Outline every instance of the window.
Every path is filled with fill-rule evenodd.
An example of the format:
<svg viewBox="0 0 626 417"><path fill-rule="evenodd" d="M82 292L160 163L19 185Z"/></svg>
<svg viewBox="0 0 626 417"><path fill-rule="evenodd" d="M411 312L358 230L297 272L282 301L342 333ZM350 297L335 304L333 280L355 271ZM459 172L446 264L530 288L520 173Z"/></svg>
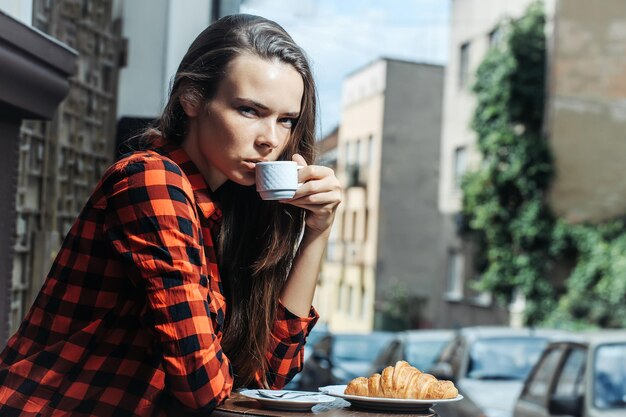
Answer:
<svg viewBox="0 0 626 417"><path fill-rule="evenodd" d="M326 261L331 262L335 260L336 245L336 241L334 240L329 240L327 244L326 253Z"/></svg>
<svg viewBox="0 0 626 417"><path fill-rule="evenodd" d="M365 239L364 233L365 231L365 210L359 210L355 212L355 241L363 242Z"/></svg>
<svg viewBox="0 0 626 417"><path fill-rule="evenodd" d="M353 307L354 309L353 297L354 299L354 289L353 285L348 285L347 295L346 312L351 316L355 315L354 314Z"/></svg>
<svg viewBox="0 0 626 417"><path fill-rule="evenodd" d="M353 164L347 166L347 172L348 182L347 187L356 187L360 185L360 181L359 180L360 176L360 172L359 165Z"/></svg>
<svg viewBox="0 0 626 417"><path fill-rule="evenodd" d="M603 409L611 409L615 410L615 416L619 411L626 409L626 399L624 395L626 392L626 343L603 344L597 348L593 364L594 370L593 378L594 384L593 390L594 394L593 404L598 408Z"/></svg>
<svg viewBox="0 0 626 417"><path fill-rule="evenodd" d="M340 238L339 221L336 221L331 228L331 230L326 250L326 260L330 262L337 260L337 242Z"/></svg>
<svg viewBox="0 0 626 417"><path fill-rule="evenodd" d="M336 310L341 311L342 309L342 302L343 286L342 281L340 281L336 289L335 294L336 300L335 298L336 305L335 303Z"/></svg>
<svg viewBox="0 0 626 417"><path fill-rule="evenodd" d="M367 151L366 160L367 163L371 164L373 163L374 155L374 139L373 135L369 135L368 140L367 147L368 147Z"/></svg>
<svg viewBox="0 0 626 417"><path fill-rule="evenodd" d="M448 297L456 299L462 298L463 292L463 286L464 260L461 253L453 250L449 252L448 259L448 278L447 293Z"/></svg>
<svg viewBox="0 0 626 417"><path fill-rule="evenodd" d="M358 219L357 211L351 209L350 214L350 231L349 240L354 243L357 239L357 235Z"/></svg>
<svg viewBox="0 0 626 417"><path fill-rule="evenodd" d="M113 87L113 67L107 64L102 65L101 87L101 89L106 92L111 92Z"/></svg>
<svg viewBox="0 0 626 417"><path fill-rule="evenodd" d="M489 47L492 48L499 46L502 40L502 30L500 27L496 27L495 29L490 32L488 36L489 38Z"/></svg>
<svg viewBox="0 0 626 417"><path fill-rule="evenodd" d="M348 141L345 146L346 158L345 158L347 166L353 165L355 161L354 157L354 153L353 149L354 149L353 143L352 141Z"/></svg>
<svg viewBox="0 0 626 417"><path fill-rule="evenodd" d="M586 352L582 349L576 348L569 353L561 371L556 387L555 395L566 397L575 397L583 394L584 390L583 380L585 364Z"/></svg>
<svg viewBox="0 0 626 417"><path fill-rule="evenodd" d="M370 211L367 207L365 210L364 226L363 235L363 240L366 241L368 240L369 224Z"/></svg>
<svg viewBox="0 0 626 417"><path fill-rule="evenodd" d="M363 158L361 154L361 140L356 140L355 145L355 164L357 165L361 165L363 161Z"/></svg>
<svg viewBox="0 0 626 417"><path fill-rule="evenodd" d="M359 180L359 157L360 145L359 141L348 141L345 146L346 158L345 156L346 165L347 183L347 187L351 187L358 186Z"/></svg>
<svg viewBox="0 0 626 417"><path fill-rule="evenodd" d="M484 337L477 340L472 344L469 353L469 359L466 378L484 380L513 381L524 381L541 354L547 343L546 339L541 337L526 337L517 336L513 337Z"/></svg>
<svg viewBox="0 0 626 417"><path fill-rule="evenodd" d="M465 87L467 83L469 74L469 61L470 43L468 42L461 45L460 51L459 62L459 87Z"/></svg>
<svg viewBox="0 0 626 417"><path fill-rule="evenodd" d="M460 190L463 177L466 171L467 167L467 146L461 146L454 149L454 186L455 190Z"/></svg>
<svg viewBox="0 0 626 417"><path fill-rule="evenodd" d="M347 210L346 209L343 213L343 219L342 224L343 228L342 233L344 242L345 241L351 241L350 233L351 233L350 227L351 225L351 212Z"/></svg>
<svg viewBox="0 0 626 417"><path fill-rule="evenodd" d="M367 314L365 308L367 304L367 299L365 291L365 266L361 266L360 270L361 274L361 281L359 286L360 292L359 297L360 301L359 306L359 316L364 320Z"/></svg>
<svg viewBox="0 0 626 417"><path fill-rule="evenodd" d="M563 352L563 348L554 348L544 355L540 363L533 374L527 387L527 391L522 394L525 399L531 402L539 404L544 404L546 396L550 394L549 393L551 378L560 361Z"/></svg>

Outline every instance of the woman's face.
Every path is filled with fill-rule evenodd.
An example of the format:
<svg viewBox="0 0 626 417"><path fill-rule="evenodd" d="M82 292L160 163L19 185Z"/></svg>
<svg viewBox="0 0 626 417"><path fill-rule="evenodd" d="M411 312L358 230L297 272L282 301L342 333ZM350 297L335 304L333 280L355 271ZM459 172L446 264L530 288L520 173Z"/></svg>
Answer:
<svg viewBox="0 0 626 417"><path fill-rule="evenodd" d="M182 104L189 118L188 133L183 146L206 179L211 189L215 190L228 179L242 185L253 185L255 181L255 162L276 160L285 148L290 138L290 134L300 114L304 85L301 75L290 65L277 60L269 61L252 54L243 54L233 59L226 67L226 74L219 85L214 97L203 105L194 110L188 105Z"/></svg>

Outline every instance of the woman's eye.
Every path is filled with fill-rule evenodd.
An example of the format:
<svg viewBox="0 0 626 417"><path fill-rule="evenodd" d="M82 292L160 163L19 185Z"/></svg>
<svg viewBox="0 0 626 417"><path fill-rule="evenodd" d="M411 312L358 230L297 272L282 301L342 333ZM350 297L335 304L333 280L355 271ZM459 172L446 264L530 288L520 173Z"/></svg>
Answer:
<svg viewBox="0 0 626 417"><path fill-rule="evenodd" d="M248 116L252 116L257 114L255 109L246 106L242 106L238 108L238 109L241 114Z"/></svg>
<svg viewBox="0 0 626 417"><path fill-rule="evenodd" d="M285 118L280 121L285 127L292 129L295 125L297 120L293 118Z"/></svg>

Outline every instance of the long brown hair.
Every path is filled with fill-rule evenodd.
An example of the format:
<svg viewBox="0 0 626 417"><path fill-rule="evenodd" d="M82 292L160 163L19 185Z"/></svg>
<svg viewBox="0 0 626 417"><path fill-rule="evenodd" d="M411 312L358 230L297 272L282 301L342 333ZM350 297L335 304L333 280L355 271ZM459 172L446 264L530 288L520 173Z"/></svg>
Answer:
<svg viewBox="0 0 626 417"><path fill-rule="evenodd" d="M278 305L279 295L289 273L304 226L304 211L297 207L261 200L253 187L242 186L228 181L220 188L220 201L223 217L217 245L218 264L227 302L227 313L222 348L231 361L235 374L235 386L245 386L252 382L257 372L261 371L262 385L268 386L274 381L265 358ZM294 153L300 153L309 164L314 160L316 105L316 92L312 73L305 54L281 26L270 20L257 16L240 14L223 17L209 26L196 38L183 58L172 83L168 101L154 129L150 129L135 143L142 147L149 147L150 137L156 130L167 140L181 144L187 133L187 117L180 103L181 96L192 97L205 102L213 97L224 75L227 64L236 57L244 53L253 54L267 60L278 60L294 67L302 77L304 86L300 115L292 130L288 144L278 159L290 159Z"/></svg>

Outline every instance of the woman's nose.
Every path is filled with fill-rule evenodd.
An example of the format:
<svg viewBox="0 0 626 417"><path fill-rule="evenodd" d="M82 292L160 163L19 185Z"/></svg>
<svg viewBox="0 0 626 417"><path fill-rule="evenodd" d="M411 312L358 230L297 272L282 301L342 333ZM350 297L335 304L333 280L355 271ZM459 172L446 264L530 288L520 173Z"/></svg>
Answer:
<svg viewBox="0 0 626 417"><path fill-rule="evenodd" d="M272 123L265 123L263 128L258 134L256 140L257 146L268 149L274 149L278 147L280 142L280 138L278 137L277 126Z"/></svg>

